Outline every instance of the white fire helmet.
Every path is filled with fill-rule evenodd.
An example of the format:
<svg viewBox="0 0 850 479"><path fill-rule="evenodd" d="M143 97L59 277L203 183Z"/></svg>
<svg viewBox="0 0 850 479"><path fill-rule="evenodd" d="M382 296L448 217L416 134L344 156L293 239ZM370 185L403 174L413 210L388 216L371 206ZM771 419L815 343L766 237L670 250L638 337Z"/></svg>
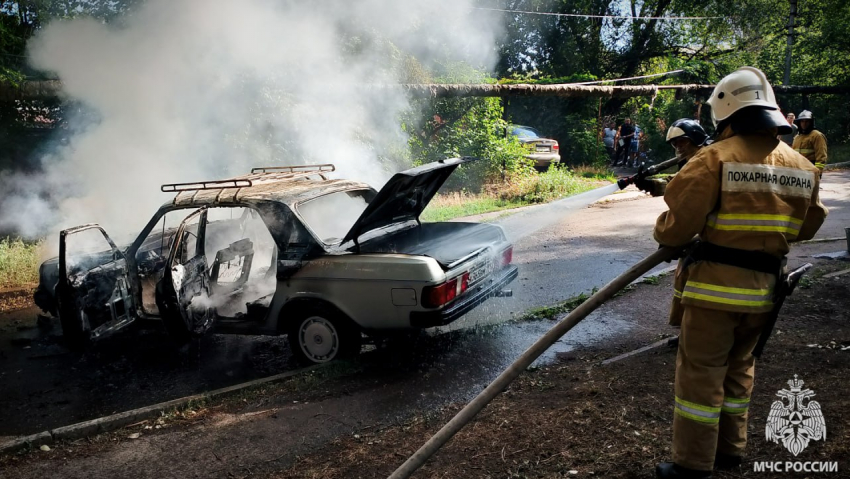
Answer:
<svg viewBox="0 0 850 479"><path fill-rule="evenodd" d="M772 88L763 72L757 68L746 66L738 69L719 81L707 102L711 107L711 116L715 128L721 122L729 118L735 113L743 108L757 106L773 112L769 116L776 116L786 122L780 111Z"/></svg>

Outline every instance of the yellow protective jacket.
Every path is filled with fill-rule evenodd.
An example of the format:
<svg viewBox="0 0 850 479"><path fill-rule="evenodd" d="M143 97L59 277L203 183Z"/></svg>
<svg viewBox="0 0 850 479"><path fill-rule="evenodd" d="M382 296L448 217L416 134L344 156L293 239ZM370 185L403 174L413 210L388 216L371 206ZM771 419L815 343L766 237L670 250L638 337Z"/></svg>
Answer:
<svg viewBox="0 0 850 479"><path fill-rule="evenodd" d="M789 242L812 238L823 222L828 212L818 198L819 183L818 170L808 161L785 144L767 133L736 136L727 129L722 140L701 149L668 184L664 197L669 209L657 218L654 236L661 245L682 246L698 234L701 240L725 247L763 252L782 259L789 251ZM774 275L714 262L701 261L684 268L681 262L676 274L673 308L671 312L671 324L680 324L683 304L726 311L758 313L770 311L773 305L772 294L776 279Z"/></svg>
<svg viewBox="0 0 850 479"><path fill-rule="evenodd" d="M827 142L825 136L820 132L815 129L806 134L801 133L794 137L792 148L804 156L822 172L827 162Z"/></svg>

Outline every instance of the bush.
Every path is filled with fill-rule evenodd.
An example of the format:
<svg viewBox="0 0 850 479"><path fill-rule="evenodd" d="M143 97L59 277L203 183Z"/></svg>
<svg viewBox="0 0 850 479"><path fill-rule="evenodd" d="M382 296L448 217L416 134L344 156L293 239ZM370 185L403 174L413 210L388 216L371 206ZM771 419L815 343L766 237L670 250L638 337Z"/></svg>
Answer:
<svg viewBox="0 0 850 479"><path fill-rule="evenodd" d="M430 101L423 105L423 117L432 119L416 127L407 121L402 126L410 135L409 145L415 164L422 164L449 157L469 156L478 157L479 161L461 166L448 180L444 187L445 191L466 191L479 192L486 183L532 172L532 161L523 157L527 152L515 137L506 136L507 122L502 119L503 112L501 100L497 98L466 98Z"/></svg>
<svg viewBox="0 0 850 479"><path fill-rule="evenodd" d="M516 175L506 184L494 185L498 190L499 197L503 199L510 199L525 203L540 203L590 190L595 187L594 183L577 176L564 167L554 166L547 171L539 174L532 174Z"/></svg>
<svg viewBox="0 0 850 479"><path fill-rule="evenodd" d="M580 165L586 165L591 164L604 167L608 162L608 155L603 143L598 139L597 128L597 121L595 117L588 118L577 114L567 114L565 124L571 126L565 141L560 142L560 152L563 164Z"/></svg>
<svg viewBox="0 0 850 479"><path fill-rule="evenodd" d="M39 251L40 243L30 243L17 239L6 238L0 241L0 288L16 287L35 284L38 280Z"/></svg>

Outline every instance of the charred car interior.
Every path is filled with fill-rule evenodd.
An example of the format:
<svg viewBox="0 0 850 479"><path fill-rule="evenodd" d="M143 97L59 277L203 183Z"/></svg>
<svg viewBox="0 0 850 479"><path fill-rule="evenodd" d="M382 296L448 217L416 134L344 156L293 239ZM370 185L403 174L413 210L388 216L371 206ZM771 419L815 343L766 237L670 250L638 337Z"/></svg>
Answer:
<svg viewBox="0 0 850 479"><path fill-rule="evenodd" d="M359 353L363 334L372 335L448 324L497 294L518 275L512 263L512 247L499 226L474 223L420 223L419 216L449 175L469 158L453 158L417 167L394 175L379 192L361 182L326 178L333 165L255 168L250 174L225 180L162 185L162 191L177 195L158 210L132 243L121 248L95 223L61 231L58 257L42 263L35 301L43 310L59 318L67 345L79 350L133 324L162 325L179 344L209 332L248 334L287 334L294 356L305 362L323 362Z"/></svg>

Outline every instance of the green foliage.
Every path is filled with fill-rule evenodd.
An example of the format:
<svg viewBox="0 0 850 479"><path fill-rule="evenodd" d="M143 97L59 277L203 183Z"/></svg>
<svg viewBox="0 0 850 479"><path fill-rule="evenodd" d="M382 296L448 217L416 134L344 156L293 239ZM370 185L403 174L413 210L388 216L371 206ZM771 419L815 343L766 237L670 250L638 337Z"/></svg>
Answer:
<svg viewBox="0 0 850 479"><path fill-rule="evenodd" d="M502 198L515 198L524 203L540 203L550 201L555 199L580 193L594 188L597 184L584 178L575 175L564 167L552 166L545 172L538 174L526 175L513 178L509 184L500 187Z"/></svg>
<svg viewBox="0 0 850 479"><path fill-rule="evenodd" d="M484 194L480 195L464 195L458 199L452 198L448 201L441 201L441 196L436 197L422 213L420 220L424 222L437 222L446 221L457 218L481 214L515 208L524 206L528 203L515 199L511 199L499 198L491 195Z"/></svg>
<svg viewBox="0 0 850 479"><path fill-rule="evenodd" d="M567 133L567 140L561 143L560 148L563 164L590 164L605 165L608 160L605 148L597 132L597 118L583 118L578 114L567 114L565 120L565 124L569 125Z"/></svg>
<svg viewBox="0 0 850 479"><path fill-rule="evenodd" d="M502 118L503 113L500 98L465 98L459 99L428 101L420 104L421 109L402 123L403 130L410 135L409 145L415 164L421 164L449 157L468 156L476 157L480 160L460 167L450 178L445 187L448 191L467 189L478 192L486 182L504 175L509 176L526 173L531 170L530 161L524 158L526 151L515 137L506 136L507 123Z"/></svg>
<svg viewBox="0 0 850 479"><path fill-rule="evenodd" d="M590 172L591 180L560 167L553 167L543 173L533 173L514 176L504 183L491 184L489 190L479 194L472 194L461 192L451 192L438 194L424 211L421 217L422 221L446 221L455 218L497 211L545 202L587 191L600 185L600 180Z"/></svg>
<svg viewBox="0 0 850 479"><path fill-rule="evenodd" d="M529 311L522 317L518 320L548 319L553 320L557 319L561 315L570 312L582 304L594 294L598 291L594 288L590 295L583 293L564 301L551 306L536 308Z"/></svg>
<svg viewBox="0 0 850 479"><path fill-rule="evenodd" d="M711 84L742 65L761 67L775 85L783 81L789 6L787 0L712 0L697 2L690 0L651 0L627 2L608 0L514 0L509 6L516 10L605 15L702 16L720 18L678 22L506 14L507 31L502 42L498 74L508 79L505 83L529 82L542 84L628 77L683 69L676 77L618 84L662 83ZM807 0L799 3L790 83L800 85L850 85L850 5L845 0ZM590 120L597 118L599 104L593 99L520 98L510 100L506 108L511 121L535 127L560 142L562 154L570 164L591 162L597 153L587 141L603 127ZM676 97L671 93L659 93L657 98L610 99L601 104L601 120L614 119L618 126L625 116L632 116L648 134L647 145L658 161L672 156L673 150L664 141L664 127L680 117L698 118L708 131L712 132L708 108L698 108L707 98L690 95ZM778 100L782 109L798 112L810 108L816 115L818 128L829 138L831 163L848 159L843 144L850 142L850 95L780 95Z"/></svg>
<svg viewBox="0 0 850 479"><path fill-rule="evenodd" d="M530 75L519 75L515 73L507 78L498 79L498 84L535 84L542 85L553 84L574 83L589 82L598 80L598 78L591 74L574 74L574 75L558 77L546 76L535 77Z"/></svg>
<svg viewBox="0 0 850 479"><path fill-rule="evenodd" d="M35 243L25 242L20 239L5 238L0 241L0 289L32 285L38 282L39 250L41 243Z"/></svg>

